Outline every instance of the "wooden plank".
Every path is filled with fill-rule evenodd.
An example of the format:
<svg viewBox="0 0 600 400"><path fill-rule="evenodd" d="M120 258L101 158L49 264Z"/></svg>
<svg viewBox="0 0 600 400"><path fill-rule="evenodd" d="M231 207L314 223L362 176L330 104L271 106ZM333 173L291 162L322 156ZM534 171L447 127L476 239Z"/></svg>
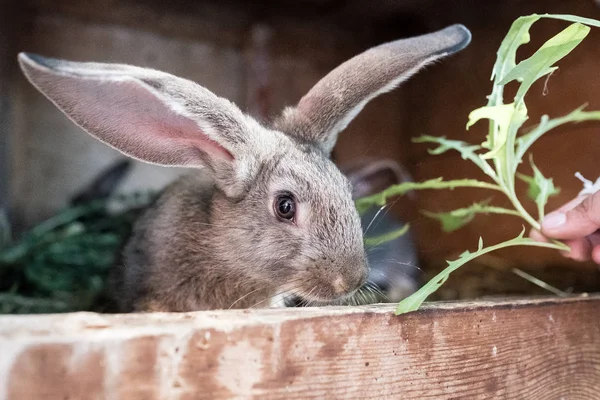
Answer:
<svg viewBox="0 0 600 400"><path fill-rule="evenodd" d="M270 310L222 311L179 314L102 315L87 313L35 316L0 316L0 399L211 399L234 398L286 399L291 398L316 399L329 398L362 399L400 398L405 399L592 399L600 395L600 296L583 298L517 300L513 301L432 304L410 315L394 316L391 305Z"/></svg>

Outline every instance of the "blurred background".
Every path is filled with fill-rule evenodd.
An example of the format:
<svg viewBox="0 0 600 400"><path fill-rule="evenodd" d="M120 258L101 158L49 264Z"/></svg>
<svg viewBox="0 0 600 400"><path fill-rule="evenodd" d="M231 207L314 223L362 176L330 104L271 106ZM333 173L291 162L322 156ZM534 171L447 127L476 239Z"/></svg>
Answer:
<svg viewBox="0 0 600 400"><path fill-rule="evenodd" d="M427 145L411 143L411 138L425 134L481 142L486 124L464 131L469 111L484 105L491 88L490 75L497 48L515 18L532 13L566 13L600 19L600 4L591 0L512 0L502 1L434 0L283 0L277 1L193 0L3 0L0 9L0 205L11 228L5 246L16 244L24 237L32 241L31 229L72 205L74 197L123 156L82 132L28 83L18 69L16 54L22 50L47 56L82 61L120 62L158 69L196 81L221 96L226 97L257 118L269 119L285 106L294 104L324 75L341 62L371 46L394 39L425 33L459 22L467 26L473 34L472 44L464 51L422 71L398 89L371 102L341 136L333 155L340 165L367 157L396 160L418 181L442 176L448 179L468 177L486 179L454 153L431 157ZM504 294L540 293L541 289L511 272L516 266L567 292L595 291L600 287L598 266L568 261L552 250L515 248L475 262L457 271L436 296L443 299L468 298ZM399 198L390 212L411 225L420 264L425 278L446 265L444 261L476 246L479 235L492 244L518 235L523 224L517 218L483 215L455 233L444 234L437 223L422 216L418 210L447 211L485 199L488 193L468 189L451 191L422 191L413 199ZM600 30L594 28L588 38L565 60L547 82L539 82L527 96L532 125L543 115L560 116L588 102L588 109L600 109ZM553 131L532 149L538 167L563 190L549 201L549 209L572 199L583 186L573 175L577 171L592 180L600 175L600 125L592 123L573 125ZM136 163L115 190L121 194L158 190L184 171ZM15 296L23 287L16 269L36 259L33 242L3 260L9 267L0 268L0 290ZM556 21L540 21L531 29L532 44L523 48L522 57L567 25ZM59 279L38 271L28 273L28 280ZM84 274L71 280L75 283L90 277ZM9 304L4 312L19 310Z"/></svg>

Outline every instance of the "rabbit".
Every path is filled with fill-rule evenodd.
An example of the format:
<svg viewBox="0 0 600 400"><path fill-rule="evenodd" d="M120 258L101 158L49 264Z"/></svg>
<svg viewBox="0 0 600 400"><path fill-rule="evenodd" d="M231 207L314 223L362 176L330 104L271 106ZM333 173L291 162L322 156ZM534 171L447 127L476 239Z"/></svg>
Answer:
<svg viewBox="0 0 600 400"><path fill-rule="evenodd" d="M160 71L121 64L73 62L21 52L18 57L21 68L29 81L75 123L97 139L135 159L164 166L203 169L185 175L167 187L136 223L133 234L124 249L122 262L116 266L113 292L120 312L181 312L212 309L282 307L287 297L295 295L309 301L332 303L353 295L366 281L369 269L364 247L360 219L353 202L351 184L329 158L337 136L371 99L394 88L426 65L465 48L471 40L470 32L462 25L453 25L439 31L374 47L343 63L323 78L293 107L288 107L269 124L262 124L246 115L233 104L195 83Z"/></svg>
<svg viewBox="0 0 600 400"><path fill-rule="evenodd" d="M417 248L410 230L403 235L388 242L379 244L367 249L367 258L370 268L368 283L376 287L383 292L382 300L388 302L397 302L415 292L421 277L421 271L418 266L418 259ZM412 181L412 177L403 167L393 160L387 159L370 159L366 158L340 166L340 170L347 176L353 187L353 195L355 199L378 193L391 186L405 182ZM363 230L363 235L375 237L403 228L405 224L394 217L386 209L373 206L361 215L361 223ZM406 196L414 200L414 192L408 192Z"/></svg>

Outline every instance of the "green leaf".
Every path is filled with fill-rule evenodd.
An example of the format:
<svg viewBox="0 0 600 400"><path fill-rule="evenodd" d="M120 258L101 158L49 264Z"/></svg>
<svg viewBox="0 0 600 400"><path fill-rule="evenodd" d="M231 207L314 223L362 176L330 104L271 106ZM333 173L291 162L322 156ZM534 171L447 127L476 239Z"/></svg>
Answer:
<svg viewBox="0 0 600 400"><path fill-rule="evenodd" d="M545 43L530 57L522 61L509 71L501 80L498 84L505 85L514 80L520 81L521 83L514 100L522 99L534 82L557 69L554 64L572 51L588 35L590 28L580 23L574 23L550 39Z"/></svg>
<svg viewBox="0 0 600 400"><path fill-rule="evenodd" d="M444 181L441 177L436 179L432 179L422 182L407 182L397 185L393 185L379 193L361 198L355 201L355 205L359 213L361 214L372 206L377 206L381 207L385 205L388 198L391 197L401 195L413 190L436 189L451 189L463 187L471 187L502 191L500 187L494 184L473 179L467 179Z"/></svg>
<svg viewBox="0 0 600 400"><path fill-rule="evenodd" d="M491 79L497 82L501 81L504 77L507 71L512 70L516 65L516 52L520 46L529 42L530 40L529 30L532 25L542 17L538 15L534 14L533 15L521 17L514 21L502 42L497 53L497 59L493 68Z"/></svg>
<svg viewBox="0 0 600 400"><path fill-rule="evenodd" d="M582 17L573 15L563 14L542 14L537 17L544 18L562 20L570 22L576 22L591 26L598 27L600 28L600 21L589 18Z"/></svg>
<svg viewBox="0 0 600 400"><path fill-rule="evenodd" d="M533 179L531 184L535 185L535 188L531 190L532 194L536 193L535 200L537 205L539 218L540 221L544 218L544 209L547 202L548 198L559 193L559 189L554 186L553 179L544 177L544 176L534 163L532 157L530 157L530 161L534 174Z"/></svg>
<svg viewBox="0 0 600 400"><path fill-rule="evenodd" d="M553 179L549 178L545 178L539 169L534 165L532 156L530 158L530 162L534 173L534 177L518 173L517 177L528 184L528 197L534 201L535 201L538 209L539 220L542 220L544 216L544 209L549 197L556 195L560 193L560 189L554 186Z"/></svg>
<svg viewBox="0 0 600 400"><path fill-rule="evenodd" d="M530 200L535 201L539 193L539 189L535 182L535 179L531 176L526 175L521 173L517 173L516 175L519 179L528 184L528 188L527 195Z"/></svg>
<svg viewBox="0 0 600 400"><path fill-rule="evenodd" d="M525 94L536 80L553 71L554 64L571 51L585 38L590 29L578 23L573 24L549 40L528 59L516 64L516 52L521 45L529 42L529 30L534 23L541 18L554 18L566 20L575 20L579 17L560 15L533 15L520 18L514 22L501 45L492 75L494 82L487 106L492 110L479 111L480 115L476 113L470 117L469 126L473 124L477 119L486 118L490 120L487 140L483 145L491 150L482 157L491 158L497 175L496 182L501 186L515 208L532 227L538 228L539 224L523 207L515 192L515 174L523 156L519 149L518 131L527 118L527 110L524 100ZM504 85L514 80L522 82L511 106L503 104ZM600 25L598 21L585 21Z"/></svg>
<svg viewBox="0 0 600 400"><path fill-rule="evenodd" d="M492 92L488 97L487 108L491 106L492 110L480 111L481 115L470 115L470 120L467 128L481 118L489 119L488 133L484 145L491 151L485 156L491 158L497 177L496 181L503 189L514 205L518 208L518 200L512 194L514 183L514 178L509 172L514 161L512 144L517 133L519 120L512 122L515 109L521 110L520 114L526 118L526 109L524 104L515 104L504 108L503 96L504 86L499 83L507 73L516 67L516 52L520 46L530 41L529 28L541 17L535 14L530 16L518 18L513 24L500 46L492 73L493 86ZM530 222L535 220L527 216L523 216ZM506 113L494 112L494 110L501 110Z"/></svg>
<svg viewBox="0 0 600 400"><path fill-rule="evenodd" d="M491 79L494 81L492 92L488 98L487 106L494 107L503 105L503 97L504 85L498 84L507 73L516 67L516 52L520 46L530 41L529 28L541 17L535 14L525 17L521 17L514 21L506 36L503 40L497 53L497 58L493 68ZM489 129L487 141L489 148L495 148L496 138L499 128L496 120L490 119ZM499 164L498 160L494 160L497 172L502 172L504 165ZM509 122L504 124L508 126Z"/></svg>
<svg viewBox="0 0 600 400"><path fill-rule="evenodd" d="M466 225L474 219L477 214L502 214L520 217L520 215L517 211L493 206L489 206L490 199L475 203L470 206L448 212L436 213L426 211L422 211L425 215L441 222L443 231L450 232L457 230Z"/></svg>
<svg viewBox="0 0 600 400"><path fill-rule="evenodd" d="M475 152L481 149L481 146L467 143L463 141L446 139L445 137L437 137L425 135L413 139L413 143L435 143L439 145L437 148L428 150L429 154L436 155L442 154L449 150L453 150L458 151L463 159L472 161L474 163L487 175L495 179L496 175L493 169L486 160L483 159Z"/></svg>
<svg viewBox="0 0 600 400"><path fill-rule="evenodd" d="M13 293L8 292L4 293L0 293L0 314L6 314L10 313L15 314L19 314L58 313L72 311L69 304L64 301L51 298L32 298Z"/></svg>
<svg viewBox="0 0 600 400"><path fill-rule="evenodd" d="M467 130L478 121L482 119L487 119L493 122L495 127L487 137L487 139L482 145L482 147L489 149L489 152L480 157L486 159L497 158L498 161L503 161L498 155L504 155L503 151L509 141L510 136L516 136L516 132L527 119L527 110L524 105L516 107L514 103L510 104L502 104L482 107L473 111L469 115L469 120L466 126Z"/></svg>
<svg viewBox="0 0 600 400"><path fill-rule="evenodd" d="M484 249L482 239L480 238L477 251L473 252L466 251L457 259L453 261L448 261L448 266L412 295L401 301L397 306L394 314L398 315L418 310L422 303L444 283L452 272L476 258L480 256L496 250L513 246L527 246L548 248L560 250L568 250L567 246L561 243L550 243L538 242L532 239L524 237L525 230L523 230L520 235L513 239L485 248Z"/></svg>
<svg viewBox="0 0 600 400"><path fill-rule="evenodd" d="M398 229L376 236L372 237L368 237L364 239L364 245L367 247L375 247L379 245L396 239L402 236L407 233L410 227L409 223L405 225Z"/></svg>

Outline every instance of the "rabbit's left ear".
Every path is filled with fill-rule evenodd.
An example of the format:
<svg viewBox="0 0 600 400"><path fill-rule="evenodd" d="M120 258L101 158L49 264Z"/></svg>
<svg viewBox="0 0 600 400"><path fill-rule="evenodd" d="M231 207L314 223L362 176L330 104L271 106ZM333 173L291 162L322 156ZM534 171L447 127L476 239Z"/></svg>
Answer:
<svg viewBox="0 0 600 400"><path fill-rule="evenodd" d="M296 107L286 109L275 125L277 129L302 141L315 144L327 154L333 149L338 135L362 109L368 102L377 96L393 89L427 64L463 49L470 43L471 35L468 29L461 25L453 25L439 31L416 37L391 42L372 48L340 65L317 83L300 101Z"/></svg>
<svg viewBox="0 0 600 400"><path fill-rule="evenodd" d="M269 148L275 146L272 132L262 128L230 102L217 96L203 87L192 82L163 72L119 64L83 63L47 58L32 54L20 53L19 60L23 71L32 84L36 87L73 121L94 137L133 158L150 163L166 166L205 168L212 170L219 188L232 197L238 195L257 169L257 160L269 156Z"/></svg>

